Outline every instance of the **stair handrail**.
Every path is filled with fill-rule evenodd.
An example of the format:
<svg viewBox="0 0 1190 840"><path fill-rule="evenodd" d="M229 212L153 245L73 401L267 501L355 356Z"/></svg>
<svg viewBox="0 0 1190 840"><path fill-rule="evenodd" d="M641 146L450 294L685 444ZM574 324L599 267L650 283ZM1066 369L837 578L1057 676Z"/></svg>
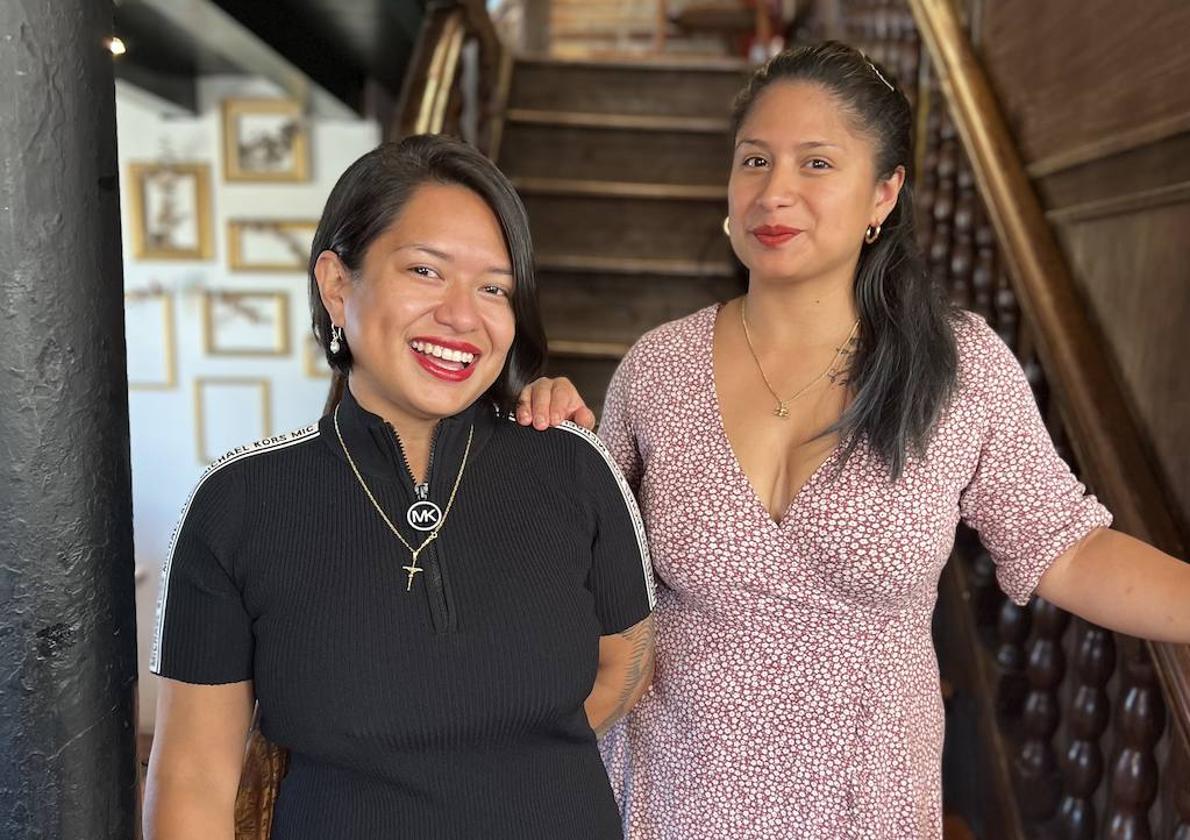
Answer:
<svg viewBox="0 0 1190 840"><path fill-rule="evenodd" d="M1118 528L1176 556L1185 558L1184 542L1158 478L1145 456L1141 437L1110 364L1101 334L1088 318L1069 267L1043 211L986 74L959 19L953 0L908 0L936 73L997 236L1018 300L1032 326L1041 364L1057 395L1071 443L1088 483L1111 506ZM1148 642L1149 647L1167 695L1169 708L1186 747L1190 749L1190 646Z"/></svg>
<svg viewBox="0 0 1190 840"><path fill-rule="evenodd" d="M469 139L488 156L494 158L500 142L512 57L512 53L502 42L483 0L433 0L427 6L418 40L404 78L396 116L390 135L396 137L425 133L441 133L449 128L448 121L461 71L464 44L472 38L477 42L479 62L477 81L480 115L486 125L481 125L478 136Z"/></svg>

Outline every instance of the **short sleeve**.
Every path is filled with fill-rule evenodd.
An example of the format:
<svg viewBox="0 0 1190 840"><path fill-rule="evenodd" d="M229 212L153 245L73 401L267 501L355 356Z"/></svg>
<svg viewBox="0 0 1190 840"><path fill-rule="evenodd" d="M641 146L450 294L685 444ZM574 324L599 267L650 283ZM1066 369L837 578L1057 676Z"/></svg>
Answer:
<svg viewBox="0 0 1190 840"><path fill-rule="evenodd" d="M960 497L960 513L965 522L975 528L997 567L997 577L1002 589L1018 604L1026 604L1042 576L1060 555L1096 528L1110 526L1113 517L1080 483L1055 449L1023 371L1012 352L983 320L971 316L958 329L960 349L960 399L979 401L978 411L985 419L978 462L972 478Z"/></svg>
<svg viewBox="0 0 1190 840"><path fill-rule="evenodd" d="M219 684L249 680L253 675L253 638L252 623L233 572L233 552L238 536L244 496L234 471L213 468L203 475L183 510L162 570L150 669L154 674L188 683Z"/></svg>
<svg viewBox="0 0 1190 840"><path fill-rule="evenodd" d="M581 438L577 448L577 470L586 508L591 511L594 526L591 550L592 560L588 586L594 597L596 611L604 636L618 633L638 623L650 614L655 601L653 572L642 518L632 491L608 450L593 433L569 423L561 427Z"/></svg>
<svg viewBox="0 0 1190 840"><path fill-rule="evenodd" d="M599 436L634 492L639 489L643 467L635 433L632 426L630 392L633 387L636 353L633 349L622 359L612 377L606 395L599 427Z"/></svg>

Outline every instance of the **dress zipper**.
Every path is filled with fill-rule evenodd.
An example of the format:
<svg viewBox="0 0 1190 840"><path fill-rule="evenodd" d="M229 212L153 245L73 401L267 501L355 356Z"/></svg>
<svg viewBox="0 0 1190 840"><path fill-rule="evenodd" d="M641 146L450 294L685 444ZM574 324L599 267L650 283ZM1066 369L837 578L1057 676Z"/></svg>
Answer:
<svg viewBox="0 0 1190 840"><path fill-rule="evenodd" d="M453 619L449 594L448 593L443 560L439 553L437 544L432 544L426 548L421 560L425 570L424 583L430 604L431 617L436 633L443 634L451 632L453 628ZM425 501L429 499L431 481L433 476L434 457L442 424L438 422L432 434L430 449L426 472L426 480L419 484L413 473L402 441L392 424L385 424L391 435L406 471L410 477L414 490L415 498L419 501Z"/></svg>

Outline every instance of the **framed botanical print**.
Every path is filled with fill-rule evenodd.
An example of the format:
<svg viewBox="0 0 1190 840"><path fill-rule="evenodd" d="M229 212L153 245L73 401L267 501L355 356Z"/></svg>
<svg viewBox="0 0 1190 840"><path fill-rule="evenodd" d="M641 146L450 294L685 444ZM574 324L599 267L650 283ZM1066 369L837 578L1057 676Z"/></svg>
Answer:
<svg viewBox="0 0 1190 840"><path fill-rule="evenodd" d="M208 165L199 163L145 163L130 163L128 170L128 200L130 229L134 258L146 260L204 260L212 257L210 190L210 170Z"/></svg>
<svg viewBox="0 0 1190 840"><path fill-rule="evenodd" d="M231 182L306 182L310 175L308 129L301 106L296 101L281 99L228 99L223 102L223 147L225 180Z"/></svg>
<svg viewBox="0 0 1190 840"><path fill-rule="evenodd" d="M204 351L211 355L288 356L290 352L289 295L283 291L257 291L207 290L201 296L203 323Z"/></svg>
<svg viewBox="0 0 1190 840"><path fill-rule="evenodd" d="M229 268L238 271L298 272L306 274L311 248L318 222L314 220L257 219L252 220L229 220L227 229Z"/></svg>

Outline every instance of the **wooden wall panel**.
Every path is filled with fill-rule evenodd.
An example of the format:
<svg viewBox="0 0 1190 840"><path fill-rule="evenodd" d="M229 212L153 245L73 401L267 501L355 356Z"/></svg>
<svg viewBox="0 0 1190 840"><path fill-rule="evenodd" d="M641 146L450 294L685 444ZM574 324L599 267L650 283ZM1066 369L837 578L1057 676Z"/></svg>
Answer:
<svg viewBox="0 0 1190 840"><path fill-rule="evenodd" d="M1184 47L1190 28L1190 4L1182 0L1145 0L1139 3L1122 3L1117 0L1001 0L981 4L980 53L1031 172L1036 175L1190 130L1190 51Z"/></svg>
<svg viewBox="0 0 1190 840"><path fill-rule="evenodd" d="M1175 510L1180 511L1183 533L1190 518L1190 380L1190 232L1190 201L1067 223L1058 229L1073 271L1098 322L1139 421L1148 438L1158 467L1175 499Z"/></svg>

